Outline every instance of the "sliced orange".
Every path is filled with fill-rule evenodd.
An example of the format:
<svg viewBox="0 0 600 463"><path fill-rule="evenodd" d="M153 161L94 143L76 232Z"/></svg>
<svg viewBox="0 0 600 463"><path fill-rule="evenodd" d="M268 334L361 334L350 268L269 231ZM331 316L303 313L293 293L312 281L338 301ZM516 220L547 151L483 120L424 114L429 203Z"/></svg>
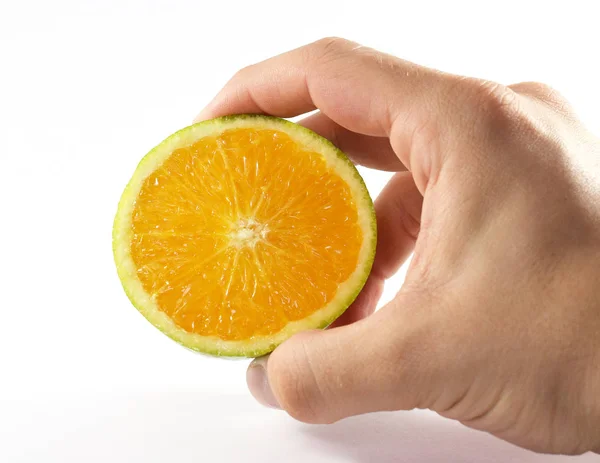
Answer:
<svg viewBox="0 0 600 463"><path fill-rule="evenodd" d="M188 348L213 355L254 357L268 353L293 334L302 330L327 327L352 303L367 279L375 254L376 226L372 201L358 172L345 155L327 140L300 126L282 119L264 116L240 115L220 118L192 125L169 137L144 157L122 195L113 229L113 249L119 276L132 303L149 321L166 334Z"/></svg>

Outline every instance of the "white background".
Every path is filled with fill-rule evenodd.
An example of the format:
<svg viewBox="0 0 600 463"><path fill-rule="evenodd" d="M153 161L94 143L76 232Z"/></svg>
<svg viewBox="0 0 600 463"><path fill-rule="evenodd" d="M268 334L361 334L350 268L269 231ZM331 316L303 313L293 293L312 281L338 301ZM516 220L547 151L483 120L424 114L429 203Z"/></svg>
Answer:
<svg viewBox="0 0 600 463"><path fill-rule="evenodd" d="M129 304L115 275L111 252L111 225L119 195L142 155L171 132L186 125L221 86L240 67L330 34L343 36L431 67L508 82L539 80L551 83L571 99L590 128L600 135L599 38L595 1L543 2L411 2L243 1L20 1L0 0L0 414L0 462L184 462L215 461L360 462L544 462L572 460L534 455L426 412L380 414L351 419L329 427L299 425L281 412L260 409L245 390L244 372L247 362L210 359L184 350L151 327ZM363 171L373 196L381 189L387 175ZM385 299L391 298L401 282L401 274L386 289ZM590 455L573 461L600 461Z"/></svg>

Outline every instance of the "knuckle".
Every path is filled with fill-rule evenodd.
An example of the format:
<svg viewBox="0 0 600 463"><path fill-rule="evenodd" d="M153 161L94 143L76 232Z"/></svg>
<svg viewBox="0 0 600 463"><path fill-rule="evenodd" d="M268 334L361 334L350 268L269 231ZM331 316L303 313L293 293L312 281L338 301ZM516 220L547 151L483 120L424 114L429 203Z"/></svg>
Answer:
<svg viewBox="0 0 600 463"><path fill-rule="evenodd" d="M252 70L255 66L255 64L251 64L242 68L235 72L235 74L231 77L230 82L236 82L243 81L252 71Z"/></svg>
<svg viewBox="0 0 600 463"><path fill-rule="evenodd" d="M313 423L320 422L320 417L315 403L319 402L319 390L315 388L316 380L314 372L310 365L310 361L306 353L306 344L311 333L299 333L283 344L272 353L268 363L269 375L274 392L282 408L294 418L302 422Z"/></svg>
<svg viewBox="0 0 600 463"><path fill-rule="evenodd" d="M467 86L467 97L476 110L480 111L490 120L494 122L510 120L514 118L518 113L519 107L518 94L508 87L494 82L475 79L471 79Z"/></svg>
<svg viewBox="0 0 600 463"><path fill-rule="evenodd" d="M562 119L553 117L557 113L562 114L569 114L568 103L564 103L557 99L552 100L547 97L543 98L539 96L525 95L507 86L486 81L478 83L472 93L472 100L476 103L478 111L474 129L487 141L493 140L497 143L505 143L509 140L514 140L518 137L525 137L530 140L530 147L537 146L543 147L545 151L554 153L560 151L560 147L556 143L554 132L555 124ZM530 88L545 92L548 87L544 84L532 83ZM537 104L531 105L532 99L537 100ZM548 108L553 116L549 117Z"/></svg>
<svg viewBox="0 0 600 463"><path fill-rule="evenodd" d="M342 50L346 48L350 42L344 38L333 36L329 36L331 37L326 37L319 40L314 44L324 53L330 52L336 52Z"/></svg>
<svg viewBox="0 0 600 463"><path fill-rule="evenodd" d="M512 90L518 93L522 94L538 96L547 96L558 95L558 92L554 88L547 84L539 82L523 82L515 84L509 86Z"/></svg>
<svg viewBox="0 0 600 463"><path fill-rule="evenodd" d="M509 87L498 83L480 79L470 78L461 78L458 85L453 86L454 100L460 108L467 111L467 117L463 119L465 124L464 128L473 138L486 143L502 143L534 125L530 111L527 111L528 107L524 102L524 97ZM482 160L487 158L486 153L478 152L472 152L476 159Z"/></svg>
<svg viewBox="0 0 600 463"><path fill-rule="evenodd" d="M574 111L569 101L557 90L553 87L547 84L539 82L521 82L510 86L511 89L520 95L534 99L565 115L574 115Z"/></svg>
<svg viewBox="0 0 600 463"><path fill-rule="evenodd" d="M348 51L352 42L339 37L326 37L315 42L309 50L309 57L314 59L317 61L328 61L335 60Z"/></svg>

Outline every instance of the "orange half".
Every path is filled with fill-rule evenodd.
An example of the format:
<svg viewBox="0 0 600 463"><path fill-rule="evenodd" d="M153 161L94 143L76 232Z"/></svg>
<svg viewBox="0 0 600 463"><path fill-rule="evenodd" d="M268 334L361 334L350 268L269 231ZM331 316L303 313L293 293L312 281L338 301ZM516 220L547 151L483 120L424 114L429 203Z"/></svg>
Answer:
<svg viewBox="0 0 600 463"><path fill-rule="evenodd" d="M119 276L132 303L149 321L166 334L188 348L213 355L253 357L266 354L292 335L302 330L327 327L352 303L367 279L375 254L376 228L372 201L358 172L345 155L327 140L300 126L282 119L263 116L240 115L221 118L195 124L172 135L150 152L139 164L120 201L113 231L113 249Z"/></svg>

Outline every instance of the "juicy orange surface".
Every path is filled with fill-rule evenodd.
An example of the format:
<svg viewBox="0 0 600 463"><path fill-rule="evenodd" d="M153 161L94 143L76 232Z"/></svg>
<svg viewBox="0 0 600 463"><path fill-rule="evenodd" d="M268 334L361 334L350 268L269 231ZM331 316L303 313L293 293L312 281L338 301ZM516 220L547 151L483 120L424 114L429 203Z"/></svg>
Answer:
<svg viewBox="0 0 600 463"><path fill-rule="evenodd" d="M229 340L241 340L256 336L276 333L291 321L302 319L325 306L335 295L338 285L346 280L356 267L363 236L357 221L357 210L348 185L328 167L320 154L306 151L286 134L280 131L244 128L227 130L219 135L202 138L191 146L175 150L169 158L145 180L133 210L131 254L144 289L154 297L160 310L167 314L180 327L189 332Z"/></svg>

